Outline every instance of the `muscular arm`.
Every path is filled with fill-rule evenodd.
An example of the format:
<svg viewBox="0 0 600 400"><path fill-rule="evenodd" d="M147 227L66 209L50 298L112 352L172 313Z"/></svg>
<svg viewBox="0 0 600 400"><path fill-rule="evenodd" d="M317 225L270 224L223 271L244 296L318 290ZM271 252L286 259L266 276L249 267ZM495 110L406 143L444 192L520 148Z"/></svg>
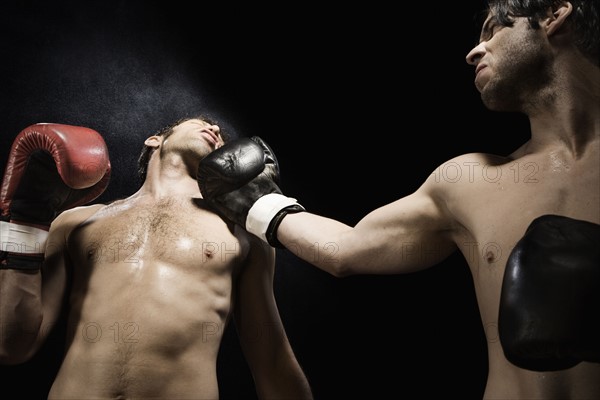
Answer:
<svg viewBox="0 0 600 400"><path fill-rule="evenodd" d="M59 306L65 286L65 272L63 267L56 266L51 268L48 267L62 257L60 249L60 223L57 219L56 224L52 225L46 245L46 259L41 270L27 270L5 269L0 270L0 299L1 339L1 359L3 363L12 364L25 362L39 349L57 318L59 314Z"/></svg>
<svg viewBox="0 0 600 400"><path fill-rule="evenodd" d="M282 221L277 231L277 237L284 246L300 258L336 276L343 276L355 274L391 274L412 272L432 266L443 260L457 248L450 237L454 222L448 215L443 201L436 200L435 191L440 188L430 179L415 193L374 210L368 214L352 227L335 220L307 212L288 214Z"/></svg>
<svg viewBox="0 0 600 400"><path fill-rule="evenodd" d="M49 123L41 123L28 126L16 136L11 147L0 190L0 233L2 252L0 259L0 363L21 363L31 357L40 346L57 319L65 288L66 275L62 256L66 234L65 228L72 218L57 217L62 211L91 202L101 194L108 185L111 170L107 147L101 135L93 129L79 126Z"/></svg>
<svg viewBox="0 0 600 400"><path fill-rule="evenodd" d="M4 269L0 271L0 363L5 364L17 364L27 361L39 347L38 343L42 318L41 298L42 276L41 271L27 271Z"/></svg>
<svg viewBox="0 0 600 400"><path fill-rule="evenodd" d="M204 197L211 206L227 218L275 247L284 246L304 260L336 276L355 274L389 274L411 272L431 266L445 258L456 249L452 233L458 224L448 209L444 191L451 189L444 183L431 177L413 194L375 210L367 215L353 227L331 219L307 212L295 199L283 195L278 185L279 179L278 163L271 148L260 138L254 137L249 139L245 138L226 144L200 161L197 177L200 189Z"/></svg>
<svg viewBox="0 0 600 400"><path fill-rule="evenodd" d="M5 364L16 364L24 362L31 358L42 345L55 324L60 314L64 298L67 279L67 274L65 264L66 246L66 239L72 227L79 222L82 214L89 213L95 207L83 208L70 210L58 216L52 223L46 244L44 262L41 270L29 271L6 269L0 270L0 320L1 324L0 347L0 361Z"/></svg>
<svg viewBox="0 0 600 400"><path fill-rule="evenodd" d="M286 334L275 300L273 292L273 283L275 260L275 250L252 236L248 263L243 267L238 280L234 313L236 326L242 348L247 360L256 384L257 395L261 399L312 399L312 393L308 382L295 356Z"/></svg>

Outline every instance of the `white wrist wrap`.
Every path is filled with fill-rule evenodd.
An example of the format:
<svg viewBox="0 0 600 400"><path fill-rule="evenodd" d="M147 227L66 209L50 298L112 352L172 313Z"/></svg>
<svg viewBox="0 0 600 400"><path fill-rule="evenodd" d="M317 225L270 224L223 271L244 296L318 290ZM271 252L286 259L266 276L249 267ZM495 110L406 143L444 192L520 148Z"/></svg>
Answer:
<svg viewBox="0 0 600 400"><path fill-rule="evenodd" d="M262 239L263 241L268 242L266 235L266 233L270 223L277 213L286 207L298 204L296 199L284 196L284 195L274 193L270 193L258 199L249 210L246 221L246 230Z"/></svg>
<svg viewBox="0 0 600 400"><path fill-rule="evenodd" d="M11 223L4 221L0 221L0 250L6 252L26 254L44 254L46 242L48 235L48 231L38 228L30 226Z"/></svg>

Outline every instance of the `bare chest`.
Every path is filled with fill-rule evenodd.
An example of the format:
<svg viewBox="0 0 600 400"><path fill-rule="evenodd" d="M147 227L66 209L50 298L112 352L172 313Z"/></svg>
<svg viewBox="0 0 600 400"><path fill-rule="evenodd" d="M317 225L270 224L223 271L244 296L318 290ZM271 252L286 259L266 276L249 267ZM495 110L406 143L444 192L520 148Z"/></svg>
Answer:
<svg viewBox="0 0 600 400"><path fill-rule="evenodd" d="M124 203L107 206L73 231L69 240L69 248L77 260L89 263L113 264L117 263L134 264L141 264L149 261L176 266L184 269L189 268L194 269L201 265L225 268L242 257L244 250L243 241L236 237L225 222L215 214L197 205L192 201L170 199L149 204L130 204Z"/></svg>
<svg viewBox="0 0 600 400"><path fill-rule="evenodd" d="M492 246L500 247L505 255L520 238L531 221L538 216L546 214L555 214L600 223L600 175L596 157L576 163L569 163L551 157L547 159L525 159L498 166L485 166L473 170L470 182L463 182L453 196L453 211L465 228L466 240L476 243L479 247ZM482 256L484 260L493 261L499 259L483 252Z"/></svg>
<svg viewBox="0 0 600 400"><path fill-rule="evenodd" d="M537 217L547 214L553 214L600 223L600 180L596 156L577 163L564 162L553 157L541 159L531 158L496 166L486 166L472 171L471 181L462 183L452 196L452 211L459 221L462 228L455 239L470 267L478 294L482 312L494 316L495 314L506 263L509 256L517 243L521 239L530 223Z"/></svg>

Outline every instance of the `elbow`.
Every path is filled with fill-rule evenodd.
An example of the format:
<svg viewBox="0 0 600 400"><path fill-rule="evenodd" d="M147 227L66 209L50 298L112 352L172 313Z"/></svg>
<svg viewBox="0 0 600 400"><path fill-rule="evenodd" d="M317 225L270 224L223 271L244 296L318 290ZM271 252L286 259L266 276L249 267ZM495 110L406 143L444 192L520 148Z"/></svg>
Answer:
<svg viewBox="0 0 600 400"><path fill-rule="evenodd" d="M6 330L0 333L1 338L0 343L0 364L5 365L15 365L24 363L32 359L40 345L38 331L27 331L9 332Z"/></svg>
<svg viewBox="0 0 600 400"><path fill-rule="evenodd" d="M328 272L332 275L337 278L342 278L350 276L355 274L355 272L350 264L341 260L337 260L334 262L332 262L326 270Z"/></svg>
<svg viewBox="0 0 600 400"><path fill-rule="evenodd" d="M7 366L23 364L32 359L32 358L35 353L34 351L19 351L19 349L2 346L0 349L0 365L7 365Z"/></svg>
<svg viewBox="0 0 600 400"><path fill-rule="evenodd" d="M341 252L339 246L329 243L321 248L313 246L310 247L311 252L304 251L298 246L293 246L289 245L288 249L298 257L315 267L335 277L340 278L352 275L357 274L356 267L352 261L352 255L346 252Z"/></svg>
<svg viewBox="0 0 600 400"><path fill-rule="evenodd" d="M342 278L357 274L356 264L351 254L341 252L338 248L336 253L327 252L325 256L315 259L317 261L312 263L322 270L337 278Z"/></svg>

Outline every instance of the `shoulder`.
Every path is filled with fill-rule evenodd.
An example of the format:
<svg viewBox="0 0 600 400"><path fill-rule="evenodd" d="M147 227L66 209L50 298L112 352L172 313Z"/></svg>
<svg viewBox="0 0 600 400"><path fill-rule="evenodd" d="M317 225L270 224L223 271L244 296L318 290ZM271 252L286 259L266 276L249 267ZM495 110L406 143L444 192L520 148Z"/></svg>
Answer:
<svg viewBox="0 0 600 400"><path fill-rule="evenodd" d="M91 205L81 206L75 207L64 211L59 215L64 216L71 218L80 218L84 217L86 218L94 214L99 210L107 206L104 204L95 204Z"/></svg>
<svg viewBox="0 0 600 400"><path fill-rule="evenodd" d="M425 182L424 186L429 189L434 190L449 190L453 188L460 187L466 184L471 184L483 179L484 180L490 175L495 175L498 168L511 164L515 159L510 156L503 156L486 153L468 153L450 159L437 166L432 172Z"/></svg>
<svg viewBox="0 0 600 400"><path fill-rule="evenodd" d="M80 206L69 209L62 212L56 217L51 226L54 228L67 225L72 225L80 223L84 221L93 215L101 209L105 207L105 204L94 204L92 205Z"/></svg>
<svg viewBox="0 0 600 400"><path fill-rule="evenodd" d="M452 205L460 207L468 207L471 200L479 197L483 188L489 188L488 182L493 182L500 176L506 175L503 168L511 165L514 160L510 157L501 156L485 153L467 153L447 160L436 167L417 190L416 198L427 199L440 210L446 210Z"/></svg>
<svg viewBox="0 0 600 400"><path fill-rule="evenodd" d="M75 207L61 212L52 222L50 227L47 247L52 248L59 248L63 245L74 228L78 226L94 214L105 206L102 204L97 204L93 205Z"/></svg>
<svg viewBox="0 0 600 400"><path fill-rule="evenodd" d="M440 170L448 172L449 169L454 169L456 173L460 175L460 177L468 177L470 171L477 169L500 166L509 163L514 160L511 156L503 156L487 153L467 153L450 159L439 165L433 173L439 172Z"/></svg>

